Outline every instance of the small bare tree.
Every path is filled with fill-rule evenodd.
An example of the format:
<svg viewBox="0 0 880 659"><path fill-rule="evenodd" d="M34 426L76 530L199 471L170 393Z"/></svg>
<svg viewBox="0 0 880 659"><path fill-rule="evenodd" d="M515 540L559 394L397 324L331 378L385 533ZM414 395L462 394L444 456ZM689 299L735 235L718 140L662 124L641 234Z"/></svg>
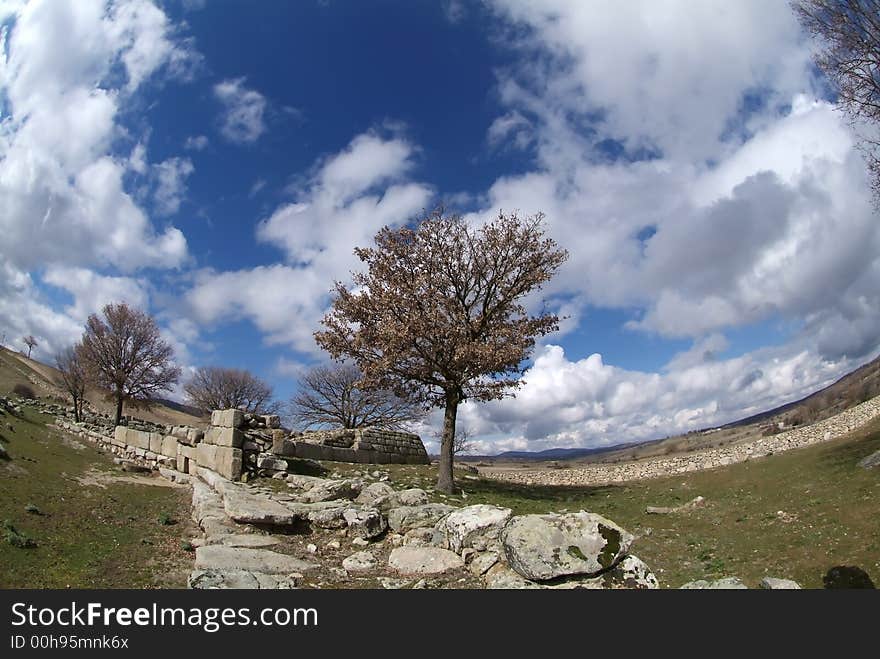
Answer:
<svg viewBox="0 0 880 659"><path fill-rule="evenodd" d="M28 335L24 337L23 336L22 340L28 349L27 354L27 358L29 359L33 348L38 346L38 342L36 338L32 335Z"/></svg>
<svg viewBox="0 0 880 659"><path fill-rule="evenodd" d="M262 414L275 412L276 406L272 402L273 389L267 383L246 370L241 369L214 367L203 367L196 370L192 377L184 386L189 403L194 406L206 411L235 408L251 413Z"/></svg>
<svg viewBox="0 0 880 659"><path fill-rule="evenodd" d="M437 488L441 492L453 492L453 449L458 405L468 399L485 401L505 397L521 384L522 364L535 346L535 338L558 329L558 316L548 313L528 314L522 299L549 281L568 255L544 234L542 214L521 219L516 213L504 214L476 228L457 215L447 216L439 209L421 220L415 228L383 229L375 236L375 247L354 250L368 271L353 274L353 291L338 281L332 308L322 321L326 329L315 333L316 341L335 358L351 358L362 373L365 387L390 389L401 397L444 408L444 425Z"/></svg>
<svg viewBox="0 0 880 659"><path fill-rule="evenodd" d="M372 426L401 430L409 423L421 420L425 415L425 408L415 403L398 397L388 390L373 390L361 388L360 383L362 375L356 367L348 365L313 368L300 379L298 392L290 401L291 416L295 424L303 428L318 426L335 426L345 428L358 428Z"/></svg>
<svg viewBox="0 0 880 659"><path fill-rule="evenodd" d="M792 6L801 24L816 40L818 48L815 57L816 64L826 75L838 94L838 103L854 123L865 122L873 125L873 136L862 135L862 146L871 174L876 203L880 196L880 140L877 136L880 131L880 0L792 0Z"/></svg>
<svg viewBox="0 0 880 659"><path fill-rule="evenodd" d="M161 338L160 331L153 318L144 312L124 303L112 304L104 306L101 316L93 314L88 318L82 340L81 357L91 380L97 385L110 391L116 404L115 425L120 424L125 400L148 403L159 392L170 390L179 379L181 371L173 362L173 348Z"/></svg>
<svg viewBox="0 0 880 659"><path fill-rule="evenodd" d="M80 346L69 346L56 354L55 359L56 366L61 376L63 387L71 398L73 403L75 420L79 422L81 418L87 383L87 373L82 359Z"/></svg>

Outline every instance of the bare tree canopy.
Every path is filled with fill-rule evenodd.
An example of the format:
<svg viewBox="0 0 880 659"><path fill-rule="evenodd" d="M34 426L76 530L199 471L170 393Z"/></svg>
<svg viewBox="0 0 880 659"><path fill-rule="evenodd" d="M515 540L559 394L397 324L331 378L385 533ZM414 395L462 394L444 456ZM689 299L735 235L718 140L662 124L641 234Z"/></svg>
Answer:
<svg viewBox="0 0 880 659"><path fill-rule="evenodd" d="M295 424L303 429L316 426L355 428L374 426L398 430L404 429L407 423L418 421L426 416L424 406L398 397L390 391L365 389L360 387L361 372L355 367L348 364L328 367L318 367L307 372L299 381L299 392L291 399L290 408L291 416Z"/></svg>
<svg viewBox="0 0 880 659"><path fill-rule="evenodd" d="M818 48L815 57L816 64L826 75L837 91L839 105L856 125L866 121L870 126L871 135L861 135L863 149L871 173L876 202L880 197L880 99L880 0L792 0L792 6L801 24L816 40Z"/></svg>
<svg viewBox="0 0 880 659"><path fill-rule="evenodd" d="M70 396L73 402L75 421L80 422L87 383L87 373L81 355L82 348L78 345L67 347L56 354L55 359L56 367L60 373L64 389Z"/></svg>
<svg viewBox="0 0 880 659"><path fill-rule="evenodd" d="M273 393L272 387L248 371L241 369L214 367L203 367L198 369L184 387L189 403L194 406L207 411L236 408L246 412L261 414L273 412L276 406L271 401Z"/></svg>
<svg viewBox="0 0 880 659"><path fill-rule="evenodd" d="M122 415L123 405L126 400L149 402L157 393L169 390L179 379L181 371L173 362L173 348L162 339L158 326L151 316L124 303L114 304L106 304L102 311L103 318L94 313L88 318L82 340L81 356L91 379L100 387L110 390L116 403L115 424L119 424Z"/></svg>
<svg viewBox="0 0 880 659"><path fill-rule="evenodd" d="M27 356L29 359L33 348L38 346L38 342L36 338L32 335L28 335L22 338L22 340L28 349Z"/></svg>
<svg viewBox="0 0 880 659"><path fill-rule="evenodd" d="M332 309L321 321L327 329L315 333L316 342L336 358L350 358L362 372L364 387L389 389L401 397L444 408L444 426L437 489L450 493L454 488L452 468L456 414L459 404L468 399L484 401L503 397L521 385L521 365L534 348L535 338L558 329L558 316L548 313L528 314L522 300L549 280L569 255L544 233L543 214L522 218L516 213L503 214L478 228L468 225L463 218L436 210L420 221L416 228L382 229L375 237L375 247L354 250L368 270L353 274L354 291L337 281Z"/></svg>

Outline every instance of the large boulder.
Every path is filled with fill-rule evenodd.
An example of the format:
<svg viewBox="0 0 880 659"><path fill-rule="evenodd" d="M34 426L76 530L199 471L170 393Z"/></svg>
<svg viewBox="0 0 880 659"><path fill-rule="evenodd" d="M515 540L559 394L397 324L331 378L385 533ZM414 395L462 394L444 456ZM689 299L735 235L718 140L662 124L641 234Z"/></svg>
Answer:
<svg viewBox="0 0 880 659"><path fill-rule="evenodd" d="M514 570L527 579L544 580L573 575L595 575L616 565L626 554L633 540L633 536L613 522L597 514L582 511L567 514L524 515L511 518L501 532L500 538L505 559Z"/></svg>
<svg viewBox="0 0 880 659"><path fill-rule="evenodd" d="M483 551L491 548L496 545L501 530L510 518L512 513L511 509L484 504L478 504L456 510L440 520L435 527L445 538L445 547L457 553L461 553L464 548L473 548L479 551Z"/></svg>
<svg viewBox="0 0 880 659"><path fill-rule="evenodd" d="M417 488L412 488L407 490L397 491L393 491L389 494L375 499L371 505L384 512L403 506L419 506L429 503L429 498L427 494L424 490Z"/></svg>
<svg viewBox="0 0 880 659"><path fill-rule="evenodd" d="M610 570L602 575L607 588L642 589L659 589L659 583L655 575L642 560L633 555L628 555Z"/></svg>
<svg viewBox="0 0 880 659"><path fill-rule="evenodd" d="M393 549L389 558L389 566L400 574L407 575L426 575L437 574L464 567L464 563L460 556L451 551L435 547L427 547L404 546Z"/></svg>
<svg viewBox="0 0 880 659"><path fill-rule="evenodd" d="M395 532L403 534L415 528L433 527L440 519L454 511L454 507L443 504L429 504L417 506L404 506L393 509L388 513L388 525Z"/></svg>
<svg viewBox="0 0 880 659"><path fill-rule="evenodd" d="M296 577L288 575L280 575L232 569L233 570L195 570L189 577L188 584L191 589L246 589L250 590L257 589L296 589Z"/></svg>

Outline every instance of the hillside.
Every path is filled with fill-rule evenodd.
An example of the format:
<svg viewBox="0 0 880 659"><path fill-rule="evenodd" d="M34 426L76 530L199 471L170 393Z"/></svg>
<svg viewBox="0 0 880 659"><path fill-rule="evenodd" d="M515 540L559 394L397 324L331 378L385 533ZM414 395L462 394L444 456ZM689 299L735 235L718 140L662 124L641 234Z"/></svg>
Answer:
<svg viewBox="0 0 880 659"><path fill-rule="evenodd" d="M46 397L66 402L70 401L63 390L59 372L53 367L0 346L0 394L8 394L17 385L30 387L38 397ZM125 414L132 415L150 422L167 425L201 425L205 419L195 414L193 409L171 401L158 400L149 408L137 408L127 404L125 408ZM113 414L114 404L106 399L107 392L96 388L90 388L87 392L86 397L89 403L96 411L106 414Z"/></svg>

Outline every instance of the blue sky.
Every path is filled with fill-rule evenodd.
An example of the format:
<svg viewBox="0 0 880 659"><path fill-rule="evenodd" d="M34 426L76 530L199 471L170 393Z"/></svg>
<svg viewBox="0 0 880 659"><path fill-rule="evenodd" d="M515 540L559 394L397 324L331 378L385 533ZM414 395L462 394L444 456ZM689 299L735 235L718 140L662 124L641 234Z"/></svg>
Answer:
<svg viewBox="0 0 880 659"><path fill-rule="evenodd" d="M204 364L245 367L271 382L281 400L295 392L297 373L326 359L310 337L329 303L328 290L358 264L351 252L384 225L400 226L440 202L478 222L501 209L546 213L548 231L572 256L557 278L528 304L548 303L567 318L560 331L539 343L516 399L463 407L460 419L485 451L613 444L712 426L802 396L877 354L880 343L880 233L852 128L845 124L811 62L811 48L785 3L688 1L609 3L516 0L248 3L223 0L0 2L4 49L0 80L3 102L0 140L0 332L14 348L25 333L37 336L41 360L79 336L84 319L108 301L125 300L155 314L186 372ZM429 442L439 422L435 414L419 430Z"/></svg>

